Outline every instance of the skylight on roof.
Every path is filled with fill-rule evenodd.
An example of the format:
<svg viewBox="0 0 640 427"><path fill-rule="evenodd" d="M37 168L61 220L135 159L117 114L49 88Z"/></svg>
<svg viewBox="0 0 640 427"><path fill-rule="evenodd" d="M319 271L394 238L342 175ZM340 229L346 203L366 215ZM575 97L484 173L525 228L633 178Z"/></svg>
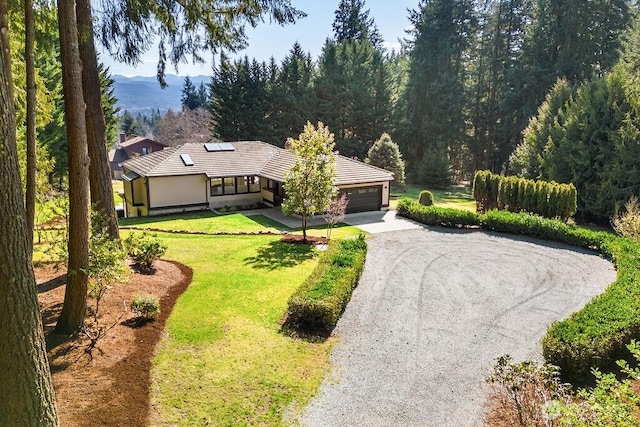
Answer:
<svg viewBox="0 0 640 427"><path fill-rule="evenodd" d="M189 154L181 154L180 157L185 166L193 166L194 164L194 163Z"/></svg>
<svg viewBox="0 0 640 427"><path fill-rule="evenodd" d="M207 152L212 152L231 151L235 151L235 147L230 143L206 143L205 142L204 147Z"/></svg>

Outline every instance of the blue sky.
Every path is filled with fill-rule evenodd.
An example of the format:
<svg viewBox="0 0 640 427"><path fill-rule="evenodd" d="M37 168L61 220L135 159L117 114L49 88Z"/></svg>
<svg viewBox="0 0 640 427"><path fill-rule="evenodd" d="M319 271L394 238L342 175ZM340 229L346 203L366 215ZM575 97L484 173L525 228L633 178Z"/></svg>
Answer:
<svg viewBox="0 0 640 427"><path fill-rule="evenodd" d="M300 43L304 51L310 52L313 59L317 59L327 37L332 35L332 24L339 0L292 0L291 3L297 8L306 12L308 16L293 25L281 26L264 23L253 29L247 29L249 47L236 55L267 61L272 56L279 62L286 56L295 41ZM398 39L406 37L405 30L409 25L407 9L417 8L418 0L367 0L365 6L370 12L385 42L386 48L398 47ZM136 68L113 62L106 53L101 53L101 58L109 67L112 74L119 74L127 76L156 76L157 48L153 48L143 56L142 61ZM180 64L177 74L173 68L168 68L168 73L182 76L211 75L211 61L204 64ZM205 54L205 58L211 58L211 54Z"/></svg>

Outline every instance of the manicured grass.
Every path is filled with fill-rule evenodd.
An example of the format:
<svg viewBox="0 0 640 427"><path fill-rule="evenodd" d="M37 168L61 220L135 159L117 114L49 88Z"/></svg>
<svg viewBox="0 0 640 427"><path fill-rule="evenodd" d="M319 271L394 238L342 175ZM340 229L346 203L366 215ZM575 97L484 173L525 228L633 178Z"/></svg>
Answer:
<svg viewBox="0 0 640 427"><path fill-rule="evenodd" d="M178 260L194 269L193 283L178 301L167 323L167 336L161 343L152 371L152 400L156 413L151 425L278 425L290 423L282 420L285 413L295 417L296 412L306 404L316 391L328 366L328 355L332 342L312 343L280 334L280 321L287 307L287 300L317 265L317 253L308 246L282 244L277 236L190 236L159 233L169 247L167 258Z"/></svg>
<svg viewBox="0 0 640 427"><path fill-rule="evenodd" d="M405 192L391 192L390 203L391 208L396 209L397 205L399 199L406 197L417 200L421 191L426 190L431 191L434 197L434 206L453 208L464 210L475 211L475 201L470 187L453 187L443 190L434 190L415 185L408 185Z"/></svg>
<svg viewBox="0 0 640 427"><path fill-rule="evenodd" d="M245 215L241 213L218 215L209 211L187 213L155 217L140 217L121 219L120 226L133 226L143 228L151 228L172 231L180 230L184 231L213 233L222 232L234 233L241 232L248 232L252 233L269 231L274 232L284 231L299 233L301 228L290 228L263 215ZM339 223L332 231L332 238L342 238L350 236L357 236L362 231L354 227ZM326 236L326 224L309 228L308 234L318 236Z"/></svg>

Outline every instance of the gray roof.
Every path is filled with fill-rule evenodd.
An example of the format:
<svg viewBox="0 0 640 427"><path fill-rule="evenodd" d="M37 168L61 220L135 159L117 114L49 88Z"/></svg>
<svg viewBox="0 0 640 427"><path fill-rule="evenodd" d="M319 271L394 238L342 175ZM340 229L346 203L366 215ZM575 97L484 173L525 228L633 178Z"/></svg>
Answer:
<svg viewBox="0 0 640 427"><path fill-rule="evenodd" d="M202 143L190 143L177 147L171 147L123 162L123 166L143 176L151 177L164 176L193 175L203 174L209 177L222 177L252 175L257 175L282 182L286 171L291 167L295 160L290 151L259 141L240 141L231 143L236 150L212 152L207 151ZM337 171L336 185L359 184L393 180L393 175L388 171L351 159L338 155L336 163ZM181 154L188 154L194 162L193 166L186 166L181 159Z"/></svg>

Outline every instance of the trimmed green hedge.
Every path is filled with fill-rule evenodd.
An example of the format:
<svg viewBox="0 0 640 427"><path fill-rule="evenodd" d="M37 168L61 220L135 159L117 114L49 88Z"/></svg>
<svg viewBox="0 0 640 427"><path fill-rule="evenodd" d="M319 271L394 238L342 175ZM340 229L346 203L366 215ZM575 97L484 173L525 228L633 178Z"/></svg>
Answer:
<svg viewBox="0 0 640 427"><path fill-rule="evenodd" d="M566 220L575 214L577 207L577 193L574 184L560 184L553 181L549 182L541 180L537 181L511 176L502 176L486 170L476 172L473 185L473 192L476 203L476 211L485 213L493 209L507 210L513 212L528 212L551 218L558 218Z"/></svg>
<svg viewBox="0 0 640 427"><path fill-rule="evenodd" d="M317 266L312 273L290 298L288 304L287 326L307 332L318 333L329 333L334 327L351 297L353 291L357 285L364 266L367 249L367 244L362 234L355 239L348 239L332 241L327 249L322 255Z"/></svg>
<svg viewBox="0 0 640 427"><path fill-rule="evenodd" d="M582 382L591 376L591 367L606 368L611 366L626 353L626 345L640 334L640 244L616 236L610 233L594 231L559 221L525 213L515 213L493 210L484 215L476 214L478 225L486 230L529 236L595 250L613 260L617 268L617 278L605 291L567 319L551 324L543 341L543 354L547 362L560 367L563 377L568 380ZM398 205L398 214L429 225L453 226L459 227L458 213L446 220L446 216L452 209L425 207L409 199L402 199Z"/></svg>
<svg viewBox="0 0 640 427"><path fill-rule="evenodd" d="M437 225L447 227L456 227L458 228L470 226L480 226L480 215L474 212L461 210L452 208L444 208L433 206L424 206L414 200L407 198L403 198L398 203L397 210L400 215L407 217L428 225Z"/></svg>
<svg viewBox="0 0 640 427"><path fill-rule="evenodd" d="M430 191L426 190L422 190L419 195L419 199L418 199L420 204L425 206L429 206L433 205L433 195Z"/></svg>

